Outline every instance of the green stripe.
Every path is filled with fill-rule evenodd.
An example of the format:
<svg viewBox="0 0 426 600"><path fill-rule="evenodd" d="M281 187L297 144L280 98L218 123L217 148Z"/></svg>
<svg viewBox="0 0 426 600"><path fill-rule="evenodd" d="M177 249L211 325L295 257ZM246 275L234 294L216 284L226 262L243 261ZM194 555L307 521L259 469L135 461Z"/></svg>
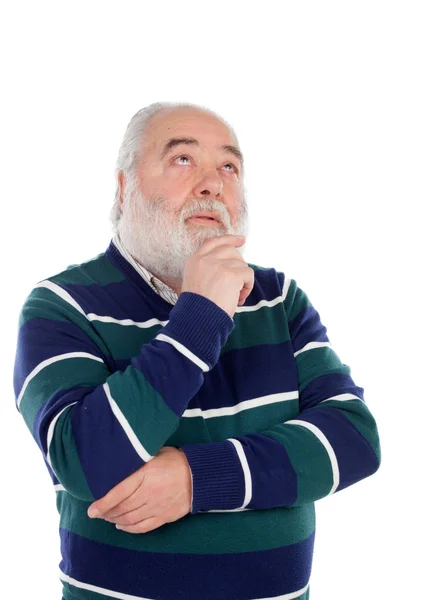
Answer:
<svg viewBox="0 0 426 600"><path fill-rule="evenodd" d="M65 600L76 600L76 595L78 592L78 598L84 600L104 600L110 597L103 594L99 594L95 592L90 591L81 589L64 582L62 582L64 587L63 592L63 596ZM294 600L309 600L309 587L306 592L300 596L295 597Z"/></svg>
<svg viewBox="0 0 426 600"><path fill-rule="evenodd" d="M342 363L335 351L330 346L321 346L323 347L314 348L304 351L297 355L295 359L298 373L299 383L299 392L301 395L304 390L312 381L318 377L323 378L324 385L327 386L327 376L333 374L340 373L350 376L351 372L350 367Z"/></svg>
<svg viewBox="0 0 426 600"><path fill-rule="evenodd" d="M123 273L118 269L105 257L104 253L101 253L96 256L80 264L74 264L70 265L63 271L47 279L59 285L75 284L80 285L107 285L111 283L117 283L126 279Z"/></svg>
<svg viewBox="0 0 426 600"><path fill-rule="evenodd" d="M62 582L63 588L62 592L64 600L76 600L78 597L78 600L105 600L110 597L103 594L99 594L95 592L86 590L79 588L61 580Z"/></svg>
<svg viewBox="0 0 426 600"><path fill-rule="evenodd" d="M123 325L115 323L107 323L95 320L90 323L101 338L108 340L108 349L110 354L116 359L127 360L140 355L141 350L141 346L150 342L156 337L157 333L163 329L163 325L157 324L151 326L147 328L142 328L135 325Z"/></svg>
<svg viewBox="0 0 426 600"><path fill-rule="evenodd" d="M232 331L226 343L221 350L221 355L233 350L265 344L272 345L289 341L290 336L282 303L281 302L273 307L263 307L252 312L234 314L235 327ZM116 359L127 360L140 354L141 346L152 341L164 326L158 323L147 328L142 328L135 325L124 325L116 323L109 323L95 320L90 323L101 338L108 340L108 350Z"/></svg>
<svg viewBox="0 0 426 600"><path fill-rule="evenodd" d="M284 305L289 321L291 321L305 308L311 304L306 294L297 284L296 280L292 279L291 280L286 296L284 300Z"/></svg>
<svg viewBox="0 0 426 600"><path fill-rule="evenodd" d="M198 417L190 418L182 417L180 426L176 434L182 433L181 440L185 440L185 435L189 434L189 424L184 428L184 423L188 421L196 421L201 429L203 420L204 421L211 439L211 441L221 441L229 437L245 435L252 433L257 433L274 426L279 422L284 422L296 417L299 413L299 403L298 398L293 400L265 405L244 410L232 415L213 417L204 420L202 417ZM187 443L197 443L199 442L185 442ZM184 443L180 440L179 444Z"/></svg>
<svg viewBox="0 0 426 600"><path fill-rule="evenodd" d="M252 263L247 263L247 265L253 269L255 271L256 271L260 270L263 271L269 270L274 267L265 267Z"/></svg>
<svg viewBox="0 0 426 600"><path fill-rule="evenodd" d="M285 313L282 302L278 302L274 307L264 306L253 311L235 313L234 318L235 326L222 349L221 354L231 350L250 347L265 344L271 345L286 342L290 340L290 335Z"/></svg>
<svg viewBox="0 0 426 600"><path fill-rule="evenodd" d="M55 473L60 480L61 484L74 495L83 500L93 502L95 499L90 490L80 462L72 430L72 426L70 420L70 415L73 405L62 413L55 425L55 434L52 440L49 453L53 469Z"/></svg>
<svg viewBox="0 0 426 600"><path fill-rule="evenodd" d="M303 426L295 424L285 424L281 426L275 426L274 430L261 432L275 439L284 446L297 475L297 498L294 505L313 502L320 497L325 497L331 490L333 483L333 475L329 455L322 443L313 432Z"/></svg>
<svg viewBox="0 0 426 600"><path fill-rule="evenodd" d="M245 552L273 549L296 543L310 536L315 528L315 512L313 503L289 508L279 508L230 513L201 513L186 516L172 523L168 523L146 535L132 534L117 530L113 524L100 519L91 519L86 515L90 502L81 501L62 491L57 493L57 507L60 514L60 527L92 540L108 544L113 542L115 546L143 552L208 554L213 553L240 553L243 547Z"/></svg>
<svg viewBox="0 0 426 600"><path fill-rule="evenodd" d="M31 380L27 386L20 404L20 410L29 429L32 431L35 417L41 408L50 398L56 392L61 391L65 392L75 387L81 387L96 386L104 382L110 373L104 364L92 359L80 357L81 358L69 358L60 360L45 367L36 375Z"/></svg>
<svg viewBox="0 0 426 600"><path fill-rule="evenodd" d="M124 372L118 371L109 377L108 383L112 397L124 415L132 429L149 454L156 455L159 449L158 442L162 432L174 432L178 426L179 418L168 406L161 395L152 386L142 373L130 365Z"/></svg>

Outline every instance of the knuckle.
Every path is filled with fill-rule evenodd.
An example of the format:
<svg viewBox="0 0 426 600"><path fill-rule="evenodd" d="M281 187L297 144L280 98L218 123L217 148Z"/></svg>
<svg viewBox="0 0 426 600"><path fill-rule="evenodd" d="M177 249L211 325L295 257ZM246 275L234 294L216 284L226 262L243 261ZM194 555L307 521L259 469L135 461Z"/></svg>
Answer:
<svg viewBox="0 0 426 600"><path fill-rule="evenodd" d="M119 515L120 514L129 510L128 504L124 501L118 504L116 508L116 513L117 511Z"/></svg>
<svg viewBox="0 0 426 600"><path fill-rule="evenodd" d="M134 523L134 519L128 514L124 515L123 516L121 519L122 521L125 525L133 525Z"/></svg>

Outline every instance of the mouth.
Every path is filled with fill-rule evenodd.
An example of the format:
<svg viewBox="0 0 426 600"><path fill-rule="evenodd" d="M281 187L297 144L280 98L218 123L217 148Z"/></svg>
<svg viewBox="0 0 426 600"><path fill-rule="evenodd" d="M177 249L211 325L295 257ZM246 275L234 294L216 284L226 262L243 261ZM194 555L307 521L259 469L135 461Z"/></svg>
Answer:
<svg viewBox="0 0 426 600"><path fill-rule="evenodd" d="M192 217L187 220L190 221L190 222L208 226L219 226L220 224L219 222L212 218L200 217Z"/></svg>
<svg viewBox="0 0 426 600"><path fill-rule="evenodd" d="M221 223L219 216L213 213L199 213L187 219L189 221L207 225L211 225L216 224L220 225Z"/></svg>

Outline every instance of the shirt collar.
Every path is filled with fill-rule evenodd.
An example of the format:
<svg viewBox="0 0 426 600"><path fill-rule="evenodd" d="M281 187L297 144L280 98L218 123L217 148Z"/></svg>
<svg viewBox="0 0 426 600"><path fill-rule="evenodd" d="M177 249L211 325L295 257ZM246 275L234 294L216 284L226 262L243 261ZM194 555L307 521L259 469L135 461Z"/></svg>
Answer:
<svg viewBox="0 0 426 600"><path fill-rule="evenodd" d="M177 293L166 284L155 276L130 254L122 242L118 233L116 233L113 238L113 242L114 244L121 254L134 268L150 286L158 294L167 301L173 304L176 304L178 297Z"/></svg>

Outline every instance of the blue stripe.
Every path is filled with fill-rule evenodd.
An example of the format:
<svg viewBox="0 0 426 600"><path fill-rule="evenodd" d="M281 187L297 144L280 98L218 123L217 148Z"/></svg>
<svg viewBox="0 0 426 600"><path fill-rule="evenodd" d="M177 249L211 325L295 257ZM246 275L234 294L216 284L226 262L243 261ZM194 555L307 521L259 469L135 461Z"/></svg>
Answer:
<svg viewBox="0 0 426 600"><path fill-rule="evenodd" d="M149 344L142 345L139 355L130 360L130 364L141 373L147 381L158 393L173 413L179 418L188 406L188 399L193 397L198 391L204 382L204 375L200 367L184 355L171 344L165 341L152 339ZM125 370L122 376L126 376ZM170 374L172 368L174 372Z"/></svg>
<svg viewBox="0 0 426 600"><path fill-rule="evenodd" d="M96 499L103 497L108 491L145 464L143 460L136 452L121 425L113 413L103 387L99 386L79 403L73 407L71 418L71 425L81 465L91 492Z"/></svg>
<svg viewBox="0 0 426 600"><path fill-rule="evenodd" d="M345 373L330 373L325 375L317 377L306 386L300 394L300 412L315 406L320 402L336 395L347 393L353 394L364 401L364 388L356 386L351 376Z"/></svg>
<svg viewBox="0 0 426 600"><path fill-rule="evenodd" d="M16 396L18 396L26 377L32 372L34 368L45 360L64 353L73 352L84 352L92 354L102 359L111 369L112 363L111 358L103 356L99 348L81 328L71 323L38 318L33 318L21 326L18 333L17 349L14 373L14 387Z"/></svg>
<svg viewBox="0 0 426 600"><path fill-rule="evenodd" d="M287 277L285 275L282 271L276 271L276 276L278 281L279 289L281 290L281 294L284 286L284 282Z"/></svg>
<svg viewBox="0 0 426 600"><path fill-rule="evenodd" d="M84 387L80 386L69 389L63 389L56 392L44 403L36 415L33 426L33 435L38 445L45 455L47 454L47 435L50 424L54 417L66 406L76 402L80 402L84 397L96 389L96 386L90 386Z"/></svg>
<svg viewBox="0 0 426 600"><path fill-rule="evenodd" d="M77 284L67 284L61 283L61 287L67 291L78 303L86 313L92 313L102 316L109 316L116 319L130 319L141 323L154 317L161 320L168 320L168 310L162 306L157 306L155 311L147 305L144 294L134 286L130 280L126 279L125 280L104 285L94 284L87 285ZM142 279L139 275L141 282L142 286ZM125 303L122 302L125 297Z"/></svg>
<svg viewBox="0 0 426 600"><path fill-rule="evenodd" d="M298 391L298 381L293 356L291 341L278 344L267 344L232 350L221 355L220 364L212 371L205 374L205 385L208 385L209 393L203 395L203 409L216 408L233 406L242 401L271 394ZM229 379L233 380L232 394L223 396L223 390L229 389Z"/></svg>
<svg viewBox="0 0 426 600"><path fill-rule="evenodd" d="M315 425L324 433L331 445L336 455L340 473L340 481L336 492L345 488L375 472L379 465L377 457L370 444L351 422L339 409L331 407L317 407L303 413L300 418Z"/></svg>
<svg viewBox="0 0 426 600"><path fill-rule="evenodd" d="M60 528L62 560L59 566L63 573L79 581L125 594L165 600L217 600L221 598L231 598L235 600L246 600L250 598L265 598L293 592L307 585L310 577L315 533L299 543L271 550L230 554L175 554L134 551L92 541ZM147 534L130 534L122 531L122 535L151 535Z"/></svg>
<svg viewBox="0 0 426 600"><path fill-rule="evenodd" d="M319 315L315 308L311 304L301 310L293 319L288 321L289 330L295 353L301 349L310 342L328 342L330 341L327 335L327 328L321 323Z"/></svg>
<svg viewBox="0 0 426 600"><path fill-rule="evenodd" d="M245 302L244 306L255 306L261 299L268 301L274 300L276 297L281 295L281 289L275 268L267 268L265 269L257 269L254 273L254 286L252 291Z"/></svg>
<svg viewBox="0 0 426 600"><path fill-rule="evenodd" d="M204 383L197 394L192 396L188 409L202 405L203 410L230 407L249 399L277 393L298 392L298 382L291 343L288 341L281 344L266 344L261 346L261 350L257 346L232 350L221 355L220 361L215 368L204 374ZM159 393L163 393L156 382L159 372L151 373L147 367L149 359L148 355L131 359L115 359L117 369L124 372L127 367L132 364L141 371L151 384ZM167 400L171 409L180 416L181 402L177 397L178 390L174 387L171 401ZM172 361L175 350L171 347L162 350L170 355L166 362ZM182 373L183 380L192 377L191 373ZM232 380L232 394L229 383Z"/></svg>
<svg viewBox="0 0 426 600"><path fill-rule="evenodd" d="M102 386L94 387L90 386L58 391L43 405L37 414L34 423L33 434L37 443L45 455L47 454L47 433L50 424L55 415L59 413L64 406L77 402L71 409L70 423L80 462L90 489L96 499L103 497L108 491L142 466L144 462L134 449L123 429L112 411ZM52 444L61 443L58 439L61 434L57 423ZM60 483L45 460L54 485Z"/></svg>
<svg viewBox="0 0 426 600"><path fill-rule="evenodd" d="M79 304L85 313L94 313L98 315L108 316L118 319L130 319L140 322L154 317L163 320L167 320L169 311L174 307L169 304L156 306L151 308L147 305L145 296L141 297L141 292L133 285L131 280L126 279L122 281L101 285L95 283L86 285L82 284L60 283L60 287L67 291ZM279 288L278 279L270 276L276 271L273 269L255 271L255 285L250 295L245 302L245 306L252 306L256 304L262 299L270 301L281 293ZM139 285L149 286L138 273ZM126 297L126 307L122 302L122 297Z"/></svg>
<svg viewBox="0 0 426 600"><path fill-rule="evenodd" d="M253 496L246 508L261 509L274 508L278 506L291 506L297 500L297 476L284 446L274 439L262 434L255 433L240 437L234 437L242 443L251 473Z"/></svg>

